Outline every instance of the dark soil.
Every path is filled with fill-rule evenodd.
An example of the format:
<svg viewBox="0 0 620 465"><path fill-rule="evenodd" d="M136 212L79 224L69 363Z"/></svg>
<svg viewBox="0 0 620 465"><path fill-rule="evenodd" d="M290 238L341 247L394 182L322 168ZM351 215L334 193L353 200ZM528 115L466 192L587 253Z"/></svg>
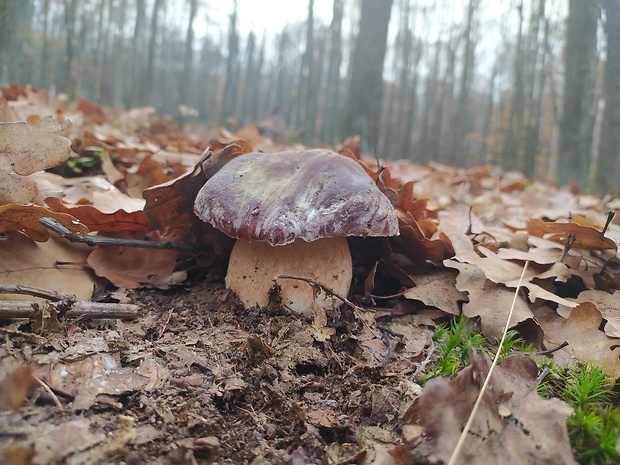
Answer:
<svg viewBox="0 0 620 465"><path fill-rule="evenodd" d="M412 379L430 344L433 321L422 315L383 309L364 310L345 307L329 317L327 327L335 333L325 339L309 320L276 305L261 309L244 310L234 295L219 284L195 284L166 291L147 289L132 292L130 298L145 310L137 321L71 321L63 333L39 336L29 333L28 323L6 325L0 357L5 372L24 362L52 389L65 411L60 409L51 395L40 387L18 411L0 413L0 441L12 445L3 454L13 461L18 453L35 454L32 463L150 463L200 463L309 464L336 463L379 445L390 448L401 442L400 418L420 390ZM65 424L86 426L85 432L75 436L71 428L57 429L51 436L56 444L43 444L44 429ZM101 376L107 379L104 388L91 382ZM99 360L111 365L101 372Z"/></svg>

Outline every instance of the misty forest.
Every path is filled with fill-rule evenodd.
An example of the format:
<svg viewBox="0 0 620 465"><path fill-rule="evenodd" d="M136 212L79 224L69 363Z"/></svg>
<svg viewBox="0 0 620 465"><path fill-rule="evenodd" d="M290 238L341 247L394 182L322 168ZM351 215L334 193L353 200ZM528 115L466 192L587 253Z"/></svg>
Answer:
<svg viewBox="0 0 620 465"><path fill-rule="evenodd" d="M312 0L296 2L307 13L305 21L283 25L279 30L240 30L239 21L244 15L243 6L230 0L225 24L212 21L213 4L205 0L88 0L0 1L0 83L30 84L69 96L71 102L79 97L122 109L153 104L159 112L175 115L181 124L237 127L262 120L262 130L283 141L298 141L307 145L336 144L348 136L360 135L363 149L386 159L407 159L422 163L433 161L461 166L489 164L526 173L529 177L564 184L574 181L582 188L602 194L618 183L620 169L620 3L614 0L512 0L501 5L485 0L452 1L408 0L334 0L332 18L318 18Z"/></svg>
<svg viewBox="0 0 620 465"><path fill-rule="evenodd" d="M620 459L620 0L0 0L0 465L175 464L206 465L331 465L515 464L613 465Z"/></svg>

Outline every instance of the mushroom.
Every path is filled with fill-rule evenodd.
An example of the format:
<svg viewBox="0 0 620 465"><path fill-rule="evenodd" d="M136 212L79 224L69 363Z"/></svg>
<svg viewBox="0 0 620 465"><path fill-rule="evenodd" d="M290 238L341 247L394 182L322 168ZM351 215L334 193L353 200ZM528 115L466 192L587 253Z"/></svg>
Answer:
<svg viewBox="0 0 620 465"><path fill-rule="evenodd" d="M352 262L346 236L393 236L399 234L398 219L390 202L356 161L328 150L316 149L268 154L253 152L234 158L208 180L198 193L194 205L196 216L237 240L232 250L225 282L226 286L234 290L246 307L267 305L274 278L284 273L317 281L343 296L348 294L352 278ZM308 284L294 280L281 281L280 294L284 305L309 317L314 305L327 309L341 305L334 297L323 293L318 296Z"/></svg>

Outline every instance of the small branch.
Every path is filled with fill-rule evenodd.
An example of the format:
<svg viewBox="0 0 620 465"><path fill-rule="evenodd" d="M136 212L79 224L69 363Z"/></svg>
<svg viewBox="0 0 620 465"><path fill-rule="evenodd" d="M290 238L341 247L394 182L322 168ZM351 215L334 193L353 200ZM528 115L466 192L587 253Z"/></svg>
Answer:
<svg viewBox="0 0 620 465"><path fill-rule="evenodd" d="M560 257L558 261L562 263L564 259L570 250L572 246L572 245L575 241L575 237L573 234L569 234L566 241L563 245L563 249Z"/></svg>
<svg viewBox="0 0 620 465"><path fill-rule="evenodd" d="M543 356L548 356L561 349L569 345L569 344L566 340L562 343L554 348L544 350L536 353L536 355Z"/></svg>
<svg viewBox="0 0 620 465"><path fill-rule="evenodd" d="M283 275L275 275L274 280L284 279L288 279L297 280L303 281L313 286L317 286L324 292L333 296L337 298L352 308L356 310L362 311L365 310L355 304L332 289L320 282L309 278L291 275L281 274Z"/></svg>
<svg viewBox="0 0 620 465"><path fill-rule="evenodd" d="M49 217L39 218L38 222L44 227L57 233L63 238L72 242L84 243L90 246L118 246L174 250L194 252L204 250L204 246L183 243L171 242L164 242L140 240L124 239L99 236L94 236L73 232L54 219Z"/></svg>
<svg viewBox="0 0 620 465"><path fill-rule="evenodd" d="M60 411L64 411L64 409L57 396L56 395L48 385L41 379L36 376L32 375L34 378L48 394L51 398L52 400L60 410Z"/></svg>
<svg viewBox="0 0 620 465"><path fill-rule="evenodd" d="M605 234L611 222L615 215L615 211L608 211L607 216L606 222L601 232L600 233L600 238L602 241L605 237Z"/></svg>
<svg viewBox="0 0 620 465"><path fill-rule="evenodd" d="M98 319L119 319L130 320L139 317L140 307L133 304L111 303L105 303L85 301L76 301L64 315L67 318ZM0 320L5 319L27 319L32 317L34 311L32 307L32 302L24 301L0 301Z"/></svg>
<svg viewBox="0 0 620 465"><path fill-rule="evenodd" d="M0 285L0 294L11 294L28 295L45 299L55 302L60 301L64 299L75 298L74 296L63 294L53 291L29 286L15 285Z"/></svg>

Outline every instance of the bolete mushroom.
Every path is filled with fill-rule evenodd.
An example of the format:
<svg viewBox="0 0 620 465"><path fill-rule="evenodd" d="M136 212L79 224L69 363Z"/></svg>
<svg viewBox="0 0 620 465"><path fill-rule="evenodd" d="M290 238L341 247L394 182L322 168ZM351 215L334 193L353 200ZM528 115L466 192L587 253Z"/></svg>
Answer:
<svg viewBox="0 0 620 465"><path fill-rule="evenodd" d="M360 165L352 159L327 150L318 149L267 154L254 152L234 158L206 182L196 197L194 210L198 217L237 240L231 253L225 285L235 291L246 307L267 305L274 277L281 274L295 275L317 281L344 296L348 294L352 278L352 262L346 236L393 236L399 233L397 216L388 198L382 193ZM295 280L281 280L281 294L283 305L309 316L314 304L326 309L342 304L333 297L321 292L318 296L307 283Z"/></svg>

